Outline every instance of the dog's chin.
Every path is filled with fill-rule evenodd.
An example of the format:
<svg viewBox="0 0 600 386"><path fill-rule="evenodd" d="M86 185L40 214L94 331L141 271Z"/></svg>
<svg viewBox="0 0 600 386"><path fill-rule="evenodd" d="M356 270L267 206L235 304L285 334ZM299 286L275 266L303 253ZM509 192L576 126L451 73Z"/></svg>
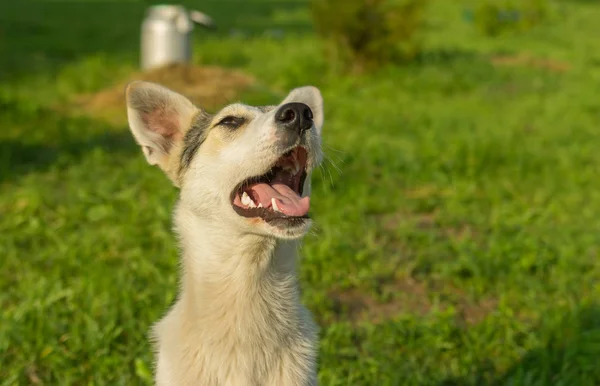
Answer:
<svg viewBox="0 0 600 386"><path fill-rule="evenodd" d="M264 223L264 228L267 234L279 239L290 240L299 239L305 236L308 232L312 224L312 220L309 218L293 218L289 219L274 220Z"/></svg>
<svg viewBox="0 0 600 386"><path fill-rule="evenodd" d="M235 223L241 221L241 225L245 232L249 232L254 234L286 240L300 239L306 235L312 226L312 219L307 216L299 217L279 217L273 218L247 217L234 213Z"/></svg>

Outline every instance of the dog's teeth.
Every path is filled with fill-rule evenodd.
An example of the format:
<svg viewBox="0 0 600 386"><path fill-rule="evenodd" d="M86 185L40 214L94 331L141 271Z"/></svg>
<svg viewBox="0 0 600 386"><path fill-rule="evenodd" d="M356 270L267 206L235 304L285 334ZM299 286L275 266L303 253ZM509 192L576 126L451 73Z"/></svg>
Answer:
<svg viewBox="0 0 600 386"><path fill-rule="evenodd" d="M245 192L243 192L241 199L242 204L248 206L249 206L252 201L248 194Z"/></svg>
<svg viewBox="0 0 600 386"><path fill-rule="evenodd" d="M250 208L254 208L258 207L256 205L250 196L245 192L243 192L241 200L242 204L249 207Z"/></svg>
<svg viewBox="0 0 600 386"><path fill-rule="evenodd" d="M258 208L263 208L263 207L262 203L259 203L257 207Z"/></svg>
<svg viewBox="0 0 600 386"><path fill-rule="evenodd" d="M281 212L282 211L278 208L277 203L275 198L273 198L271 199L272 209L277 212Z"/></svg>
<svg viewBox="0 0 600 386"><path fill-rule="evenodd" d="M295 157L294 159L294 174L298 174L298 173L300 170L300 165L297 159Z"/></svg>

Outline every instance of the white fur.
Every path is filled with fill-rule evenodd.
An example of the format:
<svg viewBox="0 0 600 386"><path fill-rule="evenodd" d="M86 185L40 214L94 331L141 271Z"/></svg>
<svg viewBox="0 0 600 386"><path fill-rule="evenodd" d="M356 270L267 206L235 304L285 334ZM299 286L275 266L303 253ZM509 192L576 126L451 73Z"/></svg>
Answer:
<svg viewBox="0 0 600 386"><path fill-rule="evenodd" d="M322 97L314 86L292 90L285 101L305 102L313 111L315 126L300 140L283 132L272 121L277 107L267 112L248 106L237 104L226 107L214 117L213 124L227 114L242 114L250 122L233 134L216 127L212 128L181 180L180 198L174 213L174 221L182 252L182 276L180 292L177 302L153 330L157 351L156 383L160 386L224 385L241 386L308 386L317 384L316 359L318 330L306 308L301 305L296 271L297 251L301 237L308 231L309 224L295 229L279 229L260 220L241 217L231 207L230 195L236 185L247 178L265 173L285 150L300 143L309 150L309 172L321 161L320 133L323 122ZM139 121L134 107L129 114L132 131L142 146L160 149L160 139ZM171 96L168 100L175 104L173 111L183 112L182 120L190 119L187 104ZM128 103L135 98L130 95L140 89L144 90L145 84L137 84L133 90L128 89ZM305 183L304 196L310 192L310 174ZM166 156L171 157L182 146L179 142ZM161 158L158 162L174 163Z"/></svg>

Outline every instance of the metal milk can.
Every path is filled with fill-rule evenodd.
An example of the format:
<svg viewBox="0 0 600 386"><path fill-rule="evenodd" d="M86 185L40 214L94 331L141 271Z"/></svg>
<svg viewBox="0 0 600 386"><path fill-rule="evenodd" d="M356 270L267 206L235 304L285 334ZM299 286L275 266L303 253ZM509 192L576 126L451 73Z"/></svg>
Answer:
<svg viewBox="0 0 600 386"><path fill-rule="evenodd" d="M157 5L149 8L145 19L142 24L141 39L141 68L145 70L162 66L173 63L190 63L192 55L192 33L194 26L194 21L207 27L213 27L212 20L206 15L197 11L188 12L183 6L173 5Z"/></svg>

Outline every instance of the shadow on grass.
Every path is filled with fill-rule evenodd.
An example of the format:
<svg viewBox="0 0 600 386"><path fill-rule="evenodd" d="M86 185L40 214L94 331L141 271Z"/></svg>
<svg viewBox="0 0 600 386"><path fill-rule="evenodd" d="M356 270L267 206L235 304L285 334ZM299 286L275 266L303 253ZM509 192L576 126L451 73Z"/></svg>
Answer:
<svg viewBox="0 0 600 386"><path fill-rule="evenodd" d="M596 305L592 307L583 308L574 314L566 315L560 323L549 330L545 346L530 352L517 364L495 381L493 385L515 385L526 384L549 385L571 385L590 386L600 384L600 364L598 360L600 356L600 306Z"/></svg>
<svg viewBox="0 0 600 386"><path fill-rule="evenodd" d="M159 1L74 1L59 0L46 2L0 1L0 80L7 79L37 71L54 73L61 65L79 58L99 53L118 55L137 61L138 55L141 24L148 6ZM305 32L311 28L302 16L298 17L298 10L306 6L306 1L260 1L230 0L226 1L214 0L199 3L191 0L184 0L177 2L192 8L197 8L212 16L219 27L215 33L222 36L228 36L233 28L244 31L245 35L260 34L273 28L297 32ZM207 36L208 32L199 28L195 32L197 40Z"/></svg>
<svg viewBox="0 0 600 386"><path fill-rule="evenodd" d="M600 384L600 366L598 360L600 356L600 304L581 308L577 312L566 313L555 322L549 325L543 321L539 328L538 334L544 337L544 345L525 354L522 359L502 374L494 374L490 364L486 364L487 358L481 358L482 363L477 372L467 379L450 379L443 382L439 386L462 385L488 385L498 386L521 385L565 385L592 386ZM547 319L558 319L549 314Z"/></svg>
<svg viewBox="0 0 600 386"><path fill-rule="evenodd" d="M11 137L0 137L0 184L18 179L32 172L44 171L51 168L67 166L77 162L86 154L97 149L110 153L127 153L136 154L138 149L127 128L116 128L102 122L82 117L67 117L49 110L41 110L25 114L17 110L12 110L0 114L0 127L15 128L19 131Z"/></svg>
<svg viewBox="0 0 600 386"><path fill-rule="evenodd" d="M457 49L439 49L437 50L431 50L420 53L415 59L414 63L417 65L446 65L458 62L482 59L475 52Z"/></svg>

